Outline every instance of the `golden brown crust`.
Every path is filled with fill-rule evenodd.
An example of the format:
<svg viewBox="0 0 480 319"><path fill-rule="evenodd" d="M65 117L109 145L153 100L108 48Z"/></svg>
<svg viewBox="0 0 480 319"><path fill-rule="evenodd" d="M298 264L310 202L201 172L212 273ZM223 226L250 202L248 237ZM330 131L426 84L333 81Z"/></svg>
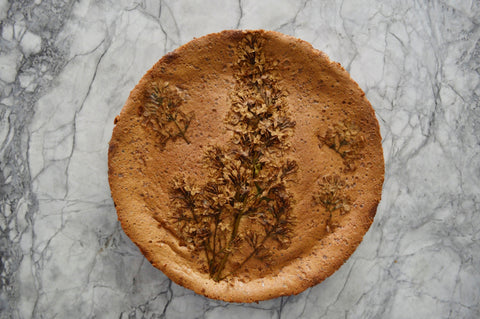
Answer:
<svg viewBox="0 0 480 319"><path fill-rule="evenodd" d="M178 284L211 298L234 302L251 302L298 293L322 281L336 271L354 251L373 221L383 185L384 164L379 127L373 110L364 93L342 67L304 41L275 32L261 31L225 31L196 39L166 55L151 68L131 93L115 124L109 150L109 182L120 222L124 230L151 263ZM236 170L253 180L231 186L223 175L218 172ZM272 120L272 127L251 120L249 111ZM207 156L216 147L217 163ZM250 148L251 138L264 142ZM228 199L211 203L212 195ZM262 164L243 164L254 159ZM216 232L224 234L224 239L215 238ZM250 142L238 141L248 134ZM282 211L273 211L279 207L276 203L282 203ZM209 187L216 183L216 192ZM212 241L224 248L214 247ZM224 168L230 164L238 168ZM239 184L246 189L242 194Z"/></svg>

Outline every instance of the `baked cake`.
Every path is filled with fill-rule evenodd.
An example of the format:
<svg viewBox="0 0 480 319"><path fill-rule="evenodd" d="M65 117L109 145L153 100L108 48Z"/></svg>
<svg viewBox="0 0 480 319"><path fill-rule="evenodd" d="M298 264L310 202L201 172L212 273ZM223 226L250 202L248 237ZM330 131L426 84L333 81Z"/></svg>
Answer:
<svg viewBox="0 0 480 319"><path fill-rule="evenodd" d="M163 57L144 76L133 90L115 123L109 150L109 179L112 195L122 228L150 262L178 284L210 298L233 302L251 302L299 293L332 275L352 254L371 225L380 200L384 174L384 164L379 127L373 110L364 93L343 68L306 42L277 32L258 30L254 31L225 31L195 39Z"/></svg>

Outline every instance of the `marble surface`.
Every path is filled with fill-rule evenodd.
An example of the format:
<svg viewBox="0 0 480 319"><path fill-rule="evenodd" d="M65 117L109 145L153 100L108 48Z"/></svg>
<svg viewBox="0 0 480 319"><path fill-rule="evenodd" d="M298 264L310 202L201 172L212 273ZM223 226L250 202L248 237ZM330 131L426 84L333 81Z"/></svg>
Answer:
<svg viewBox="0 0 480 319"><path fill-rule="evenodd" d="M441 1L357 1L280 0L150 1L57 1L53 0L17 1L0 0L0 318L394 318L480 318L480 2L475 0ZM344 66L365 91L377 114L381 127L386 165L384 192L374 223L356 252L339 271L322 283L298 295L252 304L231 304L210 300L178 286L149 264L122 231L117 221L107 182L107 144L111 136L114 117L118 114L130 91L143 75L161 56L193 38L217 31L236 28L245 29L263 28L275 30L307 40Z"/></svg>

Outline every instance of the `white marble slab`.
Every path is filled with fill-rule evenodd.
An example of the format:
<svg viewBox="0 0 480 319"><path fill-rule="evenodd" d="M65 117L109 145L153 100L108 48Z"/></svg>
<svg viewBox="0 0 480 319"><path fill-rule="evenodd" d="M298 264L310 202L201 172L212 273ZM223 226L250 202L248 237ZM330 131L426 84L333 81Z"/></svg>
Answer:
<svg viewBox="0 0 480 319"><path fill-rule="evenodd" d="M332 318L480 318L480 3L475 0L441 1L357 1L280 0L198 1L71 1L67 4L52 0L0 2L0 318ZM107 184L107 144L111 136L114 118L119 112L129 92L144 74L161 56L193 38L213 32L234 28L249 29L262 28L280 31L306 40L342 64L365 91L377 114L381 127L386 165L384 193L375 221L360 247L343 267L324 282L298 295L252 304L229 304L207 299L176 285L148 263L119 227Z"/></svg>

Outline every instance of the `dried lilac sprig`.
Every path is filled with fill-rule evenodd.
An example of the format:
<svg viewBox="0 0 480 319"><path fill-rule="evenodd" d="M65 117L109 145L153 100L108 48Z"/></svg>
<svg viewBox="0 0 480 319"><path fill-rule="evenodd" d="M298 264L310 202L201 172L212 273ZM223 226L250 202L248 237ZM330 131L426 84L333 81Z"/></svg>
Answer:
<svg viewBox="0 0 480 319"><path fill-rule="evenodd" d="M147 94L147 101L140 109L140 114L143 118L143 123L153 129L158 135L160 144L163 148L168 140L174 140L180 137L189 145L191 141L186 137L186 132L194 115L184 113L181 108L182 103L182 99L179 95L176 90L170 87L168 82L152 82Z"/></svg>
<svg viewBox="0 0 480 319"><path fill-rule="evenodd" d="M204 153L204 165L208 172L208 180L203 186L196 186L183 178L177 178L173 183L170 191L177 230L184 242L198 251L204 251L210 277L217 282L233 275L253 258L262 259L267 265L274 253L269 247L275 243L279 249L286 248L290 244L294 222L292 215L292 196L287 190L286 183L298 169L297 163L293 160L283 158L289 147L288 138L292 135L295 124L291 119L285 98L285 91L279 86L275 70L276 63L269 61L265 58L263 37L249 33L239 44L236 64L234 64L236 83L231 96L231 108L225 120L228 127L233 133L232 139L225 147L211 146ZM236 254L241 248L243 259L239 261ZM229 263L230 271L224 271ZM241 227L244 223L251 227Z"/></svg>

